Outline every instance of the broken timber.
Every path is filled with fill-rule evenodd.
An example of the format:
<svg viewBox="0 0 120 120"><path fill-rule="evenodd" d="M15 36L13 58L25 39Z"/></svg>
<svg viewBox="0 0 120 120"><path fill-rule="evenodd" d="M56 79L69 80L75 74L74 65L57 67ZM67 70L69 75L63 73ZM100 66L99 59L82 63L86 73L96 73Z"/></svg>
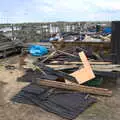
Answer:
<svg viewBox="0 0 120 120"><path fill-rule="evenodd" d="M46 71L47 71L54 75L58 76L60 78L64 78L72 82L73 82L77 83L76 79L74 79L76 78L64 72L55 70L54 69L47 66L42 63L43 64L39 63L41 64L36 65L45 72Z"/></svg>
<svg viewBox="0 0 120 120"><path fill-rule="evenodd" d="M83 86L85 85L80 85L75 83L67 84L63 82L59 82L50 80L35 80L37 81L33 81L33 83L40 85L51 87L64 89L69 90L78 91L84 93L96 94L96 95L111 96L112 95L112 91L111 91L107 89L93 87Z"/></svg>
<svg viewBox="0 0 120 120"><path fill-rule="evenodd" d="M52 68L55 70L67 70L77 68L79 68L79 66L75 65L45 65Z"/></svg>
<svg viewBox="0 0 120 120"><path fill-rule="evenodd" d="M87 57L86 57L84 52L80 52L79 55L83 64L84 67L80 69L79 69L76 71L70 74L71 76L75 77L78 83L81 84L86 82L94 78L95 78L95 76L89 63L87 59Z"/></svg>
<svg viewBox="0 0 120 120"><path fill-rule="evenodd" d="M75 55L65 52L66 51L57 50L58 52L71 56L79 59L79 57Z"/></svg>
<svg viewBox="0 0 120 120"><path fill-rule="evenodd" d="M43 63L53 56L55 56L53 55L57 52L55 51L51 53L51 54L41 61L41 63Z"/></svg>
<svg viewBox="0 0 120 120"><path fill-rule="evenodd" d="M88 62L92 65L108 65L113 63L110 62L94 62L90 61ZM68 65L71 64L69 65L73 64L78 65L76 64L81 65L84 63L80 62L69 62L65 61L64 64L64 65ZM51 64L55 64L59 63L59 61L52 61Z"/></svg>

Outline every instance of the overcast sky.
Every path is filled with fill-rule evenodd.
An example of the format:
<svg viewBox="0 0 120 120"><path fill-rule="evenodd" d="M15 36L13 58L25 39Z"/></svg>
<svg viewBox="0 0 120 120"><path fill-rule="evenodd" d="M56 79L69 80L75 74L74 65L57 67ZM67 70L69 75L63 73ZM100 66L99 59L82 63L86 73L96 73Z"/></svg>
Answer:
<svg viewBox="0 0 120 120"><path fill-rule="evenodd" d="M1 0L0 7L0 23L10 23L29 22L42 22L63 21L105 21L120 20L120 0Z"/></svg>

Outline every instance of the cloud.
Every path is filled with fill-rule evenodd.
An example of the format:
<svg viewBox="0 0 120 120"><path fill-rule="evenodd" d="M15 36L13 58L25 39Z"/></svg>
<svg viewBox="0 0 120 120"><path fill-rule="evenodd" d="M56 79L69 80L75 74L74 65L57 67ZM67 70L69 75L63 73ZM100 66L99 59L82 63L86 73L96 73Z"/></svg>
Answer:
<svg viewBox="0 0 120 120"><path fill-rule="evenodd" d="M108 0L110 1L104 0L98 0L100 1L93 0L93 3L99 7L106 9L116 10L120 10L120 1L118 0Z"/></svg>
<svg viewBox="0 0 120 120"><path fill-rule="evenodd" d="M3 21L12 22L39 22L58 21L86 21L93 20L91 21L106 20L119 20L120 18L120 1L118 0L111 0L107 1L103 0L98 1L98 0L56 0L11 0L11 2L8 2L8 0L5 0L1 2L0 15L1 20L3 16L5 18L7 18Z"/></svg>

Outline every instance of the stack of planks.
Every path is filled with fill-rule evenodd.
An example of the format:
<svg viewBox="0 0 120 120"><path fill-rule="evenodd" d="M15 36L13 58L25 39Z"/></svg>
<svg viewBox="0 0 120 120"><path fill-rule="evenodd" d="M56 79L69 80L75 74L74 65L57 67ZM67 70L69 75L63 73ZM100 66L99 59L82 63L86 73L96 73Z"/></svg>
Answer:
<svg viewBox="0 0 120 120"><path fill-rule="evenodd" d="M22 45L23 44L19 41L13 41L2 34L0 32L0 57L5 57L10 54L12 53L16 53L21 51Z"/></svg>

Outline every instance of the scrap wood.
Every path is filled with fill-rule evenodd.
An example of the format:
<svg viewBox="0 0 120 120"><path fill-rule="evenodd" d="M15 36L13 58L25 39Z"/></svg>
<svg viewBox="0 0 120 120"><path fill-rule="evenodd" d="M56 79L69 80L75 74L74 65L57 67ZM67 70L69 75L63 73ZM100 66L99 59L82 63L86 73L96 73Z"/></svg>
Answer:
<svg viewBox="0 0 120 120"><path fill-rule="evenodd" d="M50 80L38 80L34 81L31 81L34 83L40 85L47 86L51 87L64 89L69 90L77 91L85 93L95 94L96 95L111 96L112 95L112 91L111 91L107 89L93 87L83 86L85 85L80 85L75 83L67 84L63 82L59 82Z"/></svg>
<svg viewBox="0 0 120 120"><path fill-rule="evenodd" d="M104 36L100 35L100 37L103 41L110 42L111 40L111 34L108 34L110 35Z"/></svg>
<svg viewBox="0 0 120 120"><path fill-rule="evenodd" d="M55 55L56 51L53 52L44 59L40 62L43 63L47 60L51 58Z"/></svg>
<svg viewBox="0 0 120 120"><path fill-rule="evenodd" d="M84 52L80 52L79 55L83 64L84 68L82 68L70 74L71 76L75 77L78 83L81 84L86 82L94 78L95 78L95 76L89 63L86 56L85 56Z"/></svg>
<svg viewBox="0 0 120 120"><path fill-rule="evenodd" d="M37 70L41 72L45 75L47 75L41 68L37 66L32 64L33 66L32 70L33 68L33 70Z"/></svg>
<svg viewBox="0 0 120 120"><path fill-rule="evenodd" d="M52 68L55 70L64 70L77 68L80 66L74 65L45 65Z"/></svg>
<svg viewBox="0 0 120 120"><path fill-rule="evenodd" d="M47 56L48 58L48 53L47 55L41 56L37 56L35 57L39 59L37 60L42 60L46 58Z"/></svg>
<svg viewBox="0 0 120 120"><path fill-rule="evenodd" d="M47 66L42 63L43 64L40 63L35 65L37 66L44 71L47 71L54 75L55 75L61 78L64 78L72 82L76 82L75 83L77 82L75 78L75 77L72 76L64 72L55 70L54 69Z"/></svg>
<svg viewBox="0 0 120 120"><path fill-rule="evenodd" d="M106 77L116 78L119 74L119 72L120 70L116 71L117 72L113 71L112 70L114 69L103 68L101 71L101 68L99 69L94 68L94 66L92 66L93 71L95 75L98 75L103 77L107 76ZM73 69L74 70L79 68L79 65L45 65L52 68L55 70L72 70ZM67 79L66 82L68 82ZM116 68L116 70L117 70L117 69Z"/></svg>
<svg viewBox="0 0 120 120"><path fill-rule="evenodd" d="M92 65L108 65L113 63L110 62L96 62L90 61L88 62ZM80 65L84 63L80 62L72 62L64 61L63 65L64 63L64 65L75 64L75 65L78 64ZM52 61L51 64L58 64L60 62L58 61Z"/></svg>
<svg viewBox="0 0 120 120"><path fill-rule="evenodd" d="M59 50L57 50L53 51L50 55L45 56L47 57L42 58L40 57L39 59L41 63L47 62L49 59L51 61L55 59L60 59L58 60L65 61L63 60L68 59L70 58L66 57L66 55L72 57L74 59L78 59L79 61L79 57L73 54L69 53L68 52L70 51L67 52Z"/></svg>
<svg viewBox="0 0 120 120"><path fill-rule="evenodd" d="M79 57L70 53L64 51L58 50L56 50L60 53L61 53L74 57L79 59Z"/></svg>
<svg viewBox="0 0 120 120"><path fill-rule="evenodd" d="M84 68L82 68L70 74L72 76L75 78L74 82L76 82L76 81L80 84L85 83L85 82L94 78L95 78L95 76L89 63L86 56L85 56L84 52L80 52L79 55L82 61ZM66 77L66 73L63 74L62 72L62 77L66 79L66 80L66 84L68 81L67 80L71 80L69 81L71 82L74 80L70 81L72 80L70 79L71 78L67 79L68 76L68 74L66 78L65 75ZM51 68L45 66L42 68L45 69L45 67L48 71L48 68L51 72L50 68L51 70ZM54 71L54 74L59 76L61 75L58 75L58 72ZM43 66L42 64L39 66ZM61 72L60 70L59 72ZM52 70L53 72L53 69Z"/></svg>
<svg viewBox="0 0 120 120"><path fill-rule="evenodd" d="M96 65L92 66L93 70L100 71L112 72L113 71L120 71L120 65L114 65L110 64L112 65L102 65L104 66L98 65L99 66Z"/></svg>
<svg viewBox="0 0 120 120"><path fill-rule="evenodd" d="M100 55L95 52L92 52L93 55L99 60L103 61L103 59Z"/></svg>

